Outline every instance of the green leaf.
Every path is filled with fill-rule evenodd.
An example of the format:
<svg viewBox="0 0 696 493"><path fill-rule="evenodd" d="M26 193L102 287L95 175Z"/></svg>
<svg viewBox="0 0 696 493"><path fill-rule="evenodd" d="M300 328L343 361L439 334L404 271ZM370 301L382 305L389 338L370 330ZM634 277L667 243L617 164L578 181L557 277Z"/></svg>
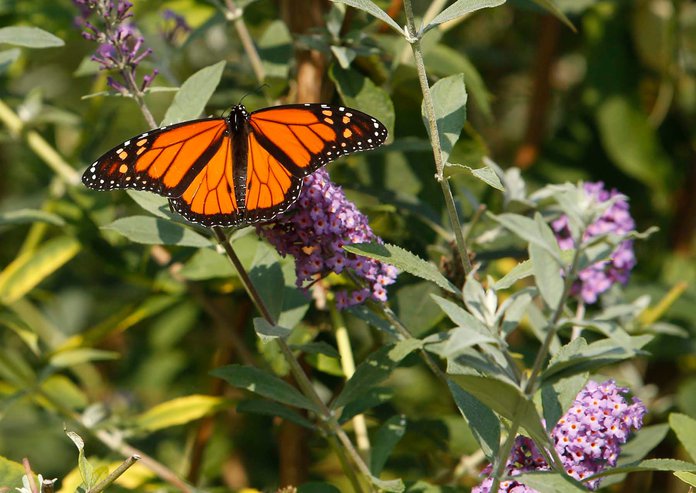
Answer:
<svg viewBox="0 0 696 493"><path fill-rule="evenodd" d="M693 487L696 487L696 474L692 473L682 472L675 472L674 475L675 476L687 484Z"/></svg>
<svg viewBox="0 0 696 493"><path fill-rule="evenodd" d="M138 205L155 216L165 219L179 218L179 216L171 212L168 199L159 195L149 192L129 189L125 191Z"/></svg>
<svg viewBox="0 0 696 493"><path fill-rule="evenodd" d="M438 15L426 26L422 30L422 34L441 24L464 16L481 9L486 8L496 7L505 3L505 0L457 0L457 1L444 10Z"/></svg>
<svg viewBox="0 0 696 493"><path fill-rule="evenodd" d="M586 493L588 490L579 483L569 476L551 472L530 472L514 476L516 480L541 493Z"/></svg>
<svg viewBox="0 0 696 493"><path fill-rule="evenodd" d="M134 242L145 244L176 245L178 246L201 247L211 246L211 242L207 238L184 226L159 218L148 216L135 215L129 217L118 219L110 224L102 227L103 229L114 230Z"/></svg>
<svg viewBox="0 0 696 493"><path fill-rule="evenodd" d="M489 214L491 218L529 243L537 245L543 248L552 255L557 265L561 266L561 258L560 249L556 240L549 226L541 220L532 219L518 214L510 213L504 213L499 215Z"/></svg>
<svg viewBox="0 0 696 493"><path fill-rule="evenodd" d="M544 418L546 422L546 426L548 430L552 429L561 417L571 406L577 395L587 382L589 376L586 372L566 378L562 379L552 384L543 385L539 391L541 399Z"/></svg>
<svg viewBox="0 0 696 493"><path fill-rule="evenodd" d="M86 459L84 451L84 441L77 433L65 430L65 434L71 439L78 449L78 467L83 484L86 490L88 490L96 484L97 480L95 475L93 466Z"/></svg>
<svg viewBox="0 0 696 493"><path fill-rule="evenodd" d="M471 375L454 375L450 378L463 389L483 404L507 419L519 422L526 430L530 437L540 444L546 444L551 440L542 424L541 418L537 412L533 402L527 400L522 392L513 385L494 378Z"/></svg>
<svg viewBox="0 0 696 493"><path fill-rule="evenodd" d="M290 348L294 350L300 351L306 354L320 354L332 358L340 359L340 355L336 349L332 346L325 342L321 341L316 341L303 344L291 344Z"/></svg>
<svg viewBox="0 0 696 493"><path fill-rule="evenodd" d="M74 238L63 236L48 240L35 250L25 252L13 260L0 274L0 302L8 304L20 299L50 275L61 267L75 256L81 248L80 243Z"/></svg>
<svg viewBox="0 0 696 493"><path fill-rule="evenodd" d="M434 265L420 258L414 254L400 247L391 244L365 243L345 245L344 249L349 252L378 260L393 265L399 269L426 280L433 282L442 288L452 293L456 294L459 290L440 273Z"/></svg>
<svg viewBox="0 0 696 493"><path fill-rule="evenodd" d="M580 373L594 370L601 367L634 357L640 353L640 349L655 337L651 335L631 336L625 345L620 345L610 339L599 340L588 345L582 337L575 339L563 348L572 350L547 367L541 375L541 382L552 383L560 379Z"/></svg>
<svg viewBox="0 0 696 493"><path fill-rule="evenodd" d="M288 30L286 23L279 19L269 22L262 35L258 39L258 49L266 77L285 79L288 77L289 65L289 60L292 60L293 52L293 39L291 34Z"/></svg>
<svg viewBox="0 0 696 493"><path fill-rule="evenodd" d="M187 279L196 281L220 278L229 278L238 276L228 258L211 248L200 248L189 259L183 266L179 272L180 275Z"/></svg>
<svg viewBox="0 0 696 493"><path fill-rule="evenodd" d="M423 281L415 282L399 288L391 299L400 322L411 329L411 336L418 337L428 332L440 322L443 318L443 313L431 297L442 292L435 284ZM403 336L398 335L397 340Z"/></svg>
<svg viewBox="0 0 696 493"><path fill-rule="evenodd" d="M236 411L242 413L247 413L271 416L276 416L312 430L316 430L316 426L311 422L298 413L283 405L273 401L256 399L245 400L240 401L236 407Z"/></svg>
<svg viewBox="0 0 696 493"><path fill-rule="evenodd" d="M378 476L382 471L388 459L394 448L404 435L406 431L406 418L402 415L395 415L385 421L375 433L372 442L372 449L370 459L370 470L373 475Z"/></svg>
<svg viewBox="0 0 696 493"><path fill-rule="evenodd" d="M497 291L506 289L510 287L519 280L533 275L533 270L532 261L526 260L519 263L514 267L502 278L497 281L494 285L494 289Z"/></svg>
<svg viewBox="0 0 696 493"><path fill-rule="evenodd" d="M639 471L679 471L696 472L696 464L674 459L648 459L642 461L614 468L610 468L592 476L589 479L602 477Z"/></svg>
<svg viewBox="0 0 696 493"><path fill-rule="evenodd" d="M447 76L459 73L464 75L465 85L472 100L487 120L492 122L492 112L490 102L491 96L486 87L483 78L469 58L464 53L440 43L433 43L431 39L430 42L423 46L425 64L431 73L441 76Z"/></svg>
<svg viewBox="0 0 696 493"><path fill-rule="evenodd" d="M61 226L65 225L65 221L60 216L46 211L31 209L19 209L1 213L0 214L0 225L7 225L26 224L40 222Z"/></svg>
<svg viewBox="0 0 696 493"><path fill-rule="evenodd" d="M255 331L259 338L265 343L278 338L285 339L291 335L291 329L276 325L269 324L265 319L256 317L253 321Z"/></svg>
<svg viewBox="0 0 696 493"><path fill-rule="evenodd" d="M0 43L3 43L31 48L47 48L64 46L63 40L44 30L36 27L22 26L9 26L0 28Z"/></svg>
<svg viewBox="0 0 696 493"><path fill-rule="evenodd" d="M531 0L535 3L544 9L547 10L566 25L574 32L577 32L576 28L563 12L559 9L553 0ZM577 4L577 0L573 1Z"/></svg>
<svg viewBox="0 0 696 493"><path fill-rule="evenodd" d="M59 368L67 368L92 361L99 361L120 359L120 355L118 352L108 351L90 348L77 348L64 350L52 355L49 361L52 366Z"/></svg>
<svg viewBox="0 0 696 493"><path fill-rule="evenodd" d="M536 244L530 243L528 249L536 284L543 299L548 307L553 310L557 308L561 300L564 289L564 281L561 275L561 268L550 253L545 249Z"/></svg>
<svg viewBox="0 0 696 493"><path fill-rule="evenodd" d="M239 365L229 365L210 371L211 375L221 378L234 387L243 388L257 394L282 403L292 406L310 410L318 414L320 414L315 404L310 401L297 390L289 384L268 372L256 368Z"/></svg>
<svg viewBox="0 0 696 493"><path fill-rule="evenodd" d="M10 65L16 60L18 59L21 53L21 50L17 48L11 48L13 49L4 50L0 51L0 74L5 72Z"/></svg>
<svg viewBox="0 0 696 493"><path fill-rule="evenodd" d="M375 85L372 81L355 70L345 69L335 64L330 67L329 75L334 82L342 100L346 105L370 114L382 123L387 129L390 135L394 135L395 110L389 94L383 89Z"/></svg>
<svg viewBox="0 0 696 493"><path fill-rule="evenodd" d="M372 484L385 491L395 493L400 493L404 491L405 487L401 479L391 480L382 480L372 475L370 478Z"/></svg>
<svg viewBox="0 0 696 493"><path fill-rule="evenodd" d="M0 455L0 485L11 487L20 486L25 472L23 465L8 459Z"/></svg>
<svg viewBox="0 0 696 493"><path fill-rule="evenodd" d="M376 387L369 390L361 396L353 400L343 408L339 421L341 424L346 422L355 416L384 403L390 401L393 397L393 393L389 388Z"/></svg>
<svg viewBox="0 0 696 493"><path fill-rule="evenodd" d="M438 80L431 88L432 97L442 153L442 158L444 162L448 161L451 152L460 135L462 129L466 121L466 109L467 95L463 74L457 74ZM428 123L424 101L421 108L422 117L426 128L430 134L430 127Z"/></svg>
<svg viewBox="0 0 696 493"><path fill-rule="evenodd" d="M216 89L220 81L226 62L222 61L201 69L192 75L184 82L167 111L161 124L162 126L187 120L199 118L203 112L206 104Z"/></svg>
<svg viewBox="0 0 696 493"><path fill-rule="evenodd" d="M654 425L641 428L626 444L622 446L621 454L618 460L618 466L629 465L643 459L647 455L658 445L663 441L669 430L669 425L665 423ZM602 483L602 487L610 484L610 480Z"/></svg>
<svg viewBox="0 0 696 493"><path fill-rule="evenodd" d="M622 171L643 183L657 193L663 194L672 173L673 164L662 146L655 130L649 122L647 116L637 103L622 95L616 95L608 98L601 103L596 114L601 139L604 147L611 158Z"/></svg>
<svg viewBox="0 0 696 493"><path fill-rule="evenodd" d="M687 415L679 413L671 413L669 416L669 424L684 448L690 456L692 460L696 460L696 420Z"/></svg>
<svg viewBox="0 0 696 493"><path fill-rule="evenodd" d="M475 438L479 444L483 453L490 459L496 456L499 447L500 439L500 423L496 415L491 410L470 394L461 389L453 380L449 379L447 381L449 389L460 412L467 422Z"/></svg>
<svg viewBox="0 0 696 493"><path fill-rule="evenodd" d="M218 397L207 395L192 394L182 397L173 399L159 404L151 408L144 413L136 417L135 424L140 430L151 432L184 424L194 421L211 414L226 405L225 399Z"/></svg>
<svg viewBox="0 0 696 493"><path fill-rule="evenodd" d="M504 191L504 187L501 182L498 176L492 168L487 166L482 168L473 168L469 166L455 163L447 163L446 170L450 175L453 169L462 169L468 171L475 177L492 187L501 191Z"/></svg>
<svg viewBox="0 0 696 493"><path fill-rule="evenodd" d="M404 357L417 348L422 341L407 339L396 344L385 346L373 353L358 366L354 374L346 383L341 392L332 403L331 408L336 409L344 406L362 396L389 376Z"/></svg>
<svg viewBox="0 0 696 493"><path fill-rule="evenodd" d="M460 306L451 301L436 295L431 296L450 319L454 323L459 327L464 327L474 329L476 333L490 335L489 329L477 318Z"/></svg>
<svg viewBox="0 0 696 493"><path fill-rule="evenodd" d="M370 0L331 0L335 3L339 3L347 5L366 12L382 21L394 29L394 30L403 35L404 31L389 15L378 7Z"/></svg>

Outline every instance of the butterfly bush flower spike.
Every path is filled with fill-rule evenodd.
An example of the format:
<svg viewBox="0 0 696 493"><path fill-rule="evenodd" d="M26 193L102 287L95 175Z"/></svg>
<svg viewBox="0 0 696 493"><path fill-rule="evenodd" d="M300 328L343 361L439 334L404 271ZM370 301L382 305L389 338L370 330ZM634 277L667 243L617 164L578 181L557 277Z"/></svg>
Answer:
<svg viewBox="0 0 696 493"><path fill-rule="evenodd" d="M336 301L339 309L363 303L369 299L376 301L387 301L386 286L395 282L397 271L393 266L346 252L342 247L347 244L381 241L372 231L365 216L345 196L341 188L331 182L326 170L319 170L304 178L303 188L297 203L270 225L259 225L256 230L271 243L282 256L289 254L295 258L296 266L297 286L301 287L332 272L337 274L348 272L361 287L351 291L336 292Z"/></svg>
<svg viewBox="0 0 696 493"><path fill-rule="evenodd" d="M125 95L135 92L142 92L149 87L158 72L156 69L151 73L144 76L140 85L136 81L136 70L140 63L153 52L151 48L144 48L144 39L140 34L134 24L126 21L133 15L130 11L133 5L130 1L123 0L73 0L80 12L80 16L76 19L76 23L83 28L83 38L96 42L99 46L91 59L98 63L101 70L119 71L123 81L117 81L112 77L108 77L107 82L111 88ZM95 12L99 20L99 27L88 20Z"/></svg>
<svg viewBox="0 0 696 493"><path fill-rule="evenodd" d="M602 471L608 467L615 467L623 444L627 442L630 432L641 428L646 409L640 400L634 397L630 403L626 400L627 388L618 387L614 381L610 380L600 384L590 381L577 396L569 411L562 417L551 432L552 441L567 474L584 483L589 489L594 490L599 487L601 479L585 481L589 477ZM512 477L531 471L548 471L550 468L531 439L524 437L517 437L505 468L505 475ZM537 492L513 479L501 482L498 492L512 493ZM490 493L492 478L487 478L478 486L472 489L472 493ZM489 474L493 468L490 464L483 472Z"/></svg>
<svg viewBox="0 0 696 493"><path fill-rule="evenodd" d="M599 295L607 290L616 283L624 284L628 281L631 271L636 264L632 240L624 240L616 247L609 260L598 262L580 271L572 290L572 294L580 297L587 303L595 303ZM597 220L588 226L584 234L583 242L596 236L608 233L623 235L635 229L635 224L629 212L629 203L614 189L606 190L602 182L584 184L584 191L589 197L601 203L614 199L612 203ZM567 216L563 215L551 223L559 244L562 249L572 249L576 246L570 232Z"/></svg>

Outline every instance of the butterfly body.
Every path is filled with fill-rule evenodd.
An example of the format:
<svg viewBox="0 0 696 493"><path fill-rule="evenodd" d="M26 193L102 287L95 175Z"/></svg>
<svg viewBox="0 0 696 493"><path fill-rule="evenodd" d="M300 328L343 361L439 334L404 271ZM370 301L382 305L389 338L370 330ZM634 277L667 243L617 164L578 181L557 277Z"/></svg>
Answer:
<svg viewBox="0 0 696 493"><path fill-rule="evenodd" d="M242 104L233 107L228 117L196 120L166 126L136 136L109 151L87 168L82 178L85 185L96 190L127 188L150 191L169 198L171 207L190 221L209 226L229 226L267 221L284 211L298 198L302 185L302 178L329 162L345 154L374 148L382 144L388 135L385 127L373 117L353 109L319 104L287 105L262 109L249 113Z"/></svg>

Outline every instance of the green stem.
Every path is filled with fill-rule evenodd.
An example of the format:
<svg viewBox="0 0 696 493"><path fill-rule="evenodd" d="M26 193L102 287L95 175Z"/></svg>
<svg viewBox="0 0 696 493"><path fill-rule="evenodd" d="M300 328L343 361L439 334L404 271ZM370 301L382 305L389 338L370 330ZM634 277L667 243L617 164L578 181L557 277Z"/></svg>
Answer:
<svg viewBox="0 0 696 493"><path fill-rule="evenodd" d="M329 309L333 326L342 369L347 381L351 378L355 372L355 364L349 334L344 320L340 312L336 307L335 300L331 296L328 302ZM357 447L363 458L368 459L371 452L371 447L364 414L360 413L352 418L353 426L355 434Z"/></svg>
<svg viewBox="0 0 696 493"><path fill-rule="evenodd" d="M93 487L89 489L87 493L100 493L109 486L125 472L129 468L136 462L142 458L138 455L132 455L123 462L111 473L102 481Z"/></svg>
<svg viewBox="0 0 696 493"><path fill-rule="evenodd" d="M243 10L237 7L233 0L225 0L225 4L227 9L225 13L226 18L233 23L258 82L260 83L264 82L266 76L262 61L255 46L252 38L243 19Z"/></svg>
<svg viewBox="0 0 696 493"><path fill-rule="evenodd" d="M404 0L404 7L406 12L408 33L420 84L423 95L423 102L428 124L429 134L432 147L436 170L435 176L441 187L443 194L449 218L461 260L463 270L466 276L472 269L463 235L462 227L458 215L449 182L444 175L444 163L435 109L425 67L420 40L417 34L411 0Z"/></svg>
<svg viewBox="0 0 696 493"><path fill-rule="evenodd" d="M284 356L297 383L304 395L312 401L319 412L319 417L332 443L331 436L335 437L343 447L335 447L336 453L340 456L346 451L362 474L370 481L371 475L369 469L345 432L340 426L333 414L321 399L290 348L285 340L278 337L276 340ZM253 284L245 269L221 227L213 226L212 230L217 240L224 250L238 273L243 285L264 318L270 324L276 326L276 322ZM353 468L344 469L356 492L363 492L362 488ZM346 460L342 457L341 462L347 464Z"/></svg>

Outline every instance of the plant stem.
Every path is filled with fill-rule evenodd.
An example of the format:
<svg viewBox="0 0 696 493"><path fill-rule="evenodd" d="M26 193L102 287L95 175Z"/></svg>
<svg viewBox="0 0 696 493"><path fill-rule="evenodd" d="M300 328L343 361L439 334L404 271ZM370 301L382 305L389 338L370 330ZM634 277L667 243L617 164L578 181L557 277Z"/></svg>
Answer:
<svg viewBox="0 0 696 493"><path fill-rule="evenodd" d="M355 364L349 336L343 317L336 307L335 301L332 297L328 302L332 321L334 328L336 341L342 369L345 375L346 380L350 379L355 372ZM362 455L365 459L369 458L371 448L364 414L358 414L352 418L353 425L355 432L357 446Z"/></svg>
<svg viewBox="0 0 696 493"><path fill-rule="evenodd" d="M234 0L225 0L225 4L227 8L225 15L227 19L233 23L255 75L259 83L264 82L266 76L262 61L255 46L247 27L243 19L243 10L236 6Z"/></svg>
<svg viewBox="0 0 696 493"><path fill-rule="evenodd" d="M102 481L93 487L89 489L87 493L99 493L109 486L117 479L128 469L136 462L142 458L138 455L132 455L123 462L111 473Z"/></svg>
<svg viewBox="0 0 696 493"><path fill-rule="evenodd" d="M581 248L576 248L571 264L565 275L564 286L562 294L560 299L549 322L546 336L543 342L542 346L538 352L528 380L525 387L524 392L530 399L536 390L535 387L536 381L541 371L542 366L548 354L551 343L557 332L557 325L563 312L564 307L571 290L574 280L575 282L576 273L580 258Z"/></svg>
<svg viewBox="0 0 696 493"><path fill-rule="evenodd" d="M312 401L319 412L319 417L327 432L331 444L334 436L343 446L334 448L338 456L342 455L345 450L363 475L370 481L371 475L369 469L345 432L340 426L331 412L316 392L311 382L301 367L297 359L285 340L281 338L275 338L284 356L297 383L304 395ZM272 325L277 324L251 280L224 232L220 226L213 226L212 230L217 240L224 250L238 273L245 288L265 320ZM353 468L344 469L356 492L363 492L362 488ZM347 464L348 462L343 458L341 462Z"/></svg>
<svg viewBox="0 0 696 493"><path fill-rule="evenodd" d="M12 135L16 138L23 134L29 147L64 181L69 184L75 184L79 183L80 179L79 175L47 141L37 132L33 130L24 131L25 124L19 117L4 101L0 100L0 119L6 126Z"/></svg>
<svg viewBox="0 0 696 493"><path fill-rule="evenodd" d="M424 62L420 40L417 35L411 0L404 0L404 7L406 12L408 33L420 84L423 95L423 103L428 123L429 135L432 147L436 170L436 179L441 186L451 225L454 233L462 264L463 270L466 276L472 269L463 235L462 227L458 215L448 179L444 175L444 165L441 144L435 111Z"/></svg>

